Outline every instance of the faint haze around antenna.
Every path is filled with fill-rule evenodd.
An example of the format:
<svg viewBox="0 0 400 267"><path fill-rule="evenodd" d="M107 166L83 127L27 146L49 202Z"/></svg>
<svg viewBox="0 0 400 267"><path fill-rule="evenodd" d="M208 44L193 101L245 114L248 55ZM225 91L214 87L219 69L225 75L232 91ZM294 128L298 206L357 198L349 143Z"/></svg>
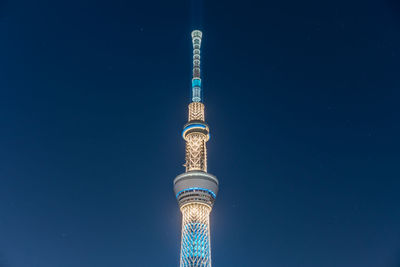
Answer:
<svg viewBox="0 0 400 267"><path fill-rule="evenodd" d="M203 17L204 1L202 0L191 0L191 19L192 29L196 29L203 30Z"/></svg>

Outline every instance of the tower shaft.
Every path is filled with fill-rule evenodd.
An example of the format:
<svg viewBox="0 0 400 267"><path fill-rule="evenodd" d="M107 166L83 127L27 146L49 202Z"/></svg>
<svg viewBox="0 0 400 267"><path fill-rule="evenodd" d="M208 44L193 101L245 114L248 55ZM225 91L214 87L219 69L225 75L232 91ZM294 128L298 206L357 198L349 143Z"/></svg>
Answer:
<svg viewBox="0 0 400 267"><path fill-rule="evenodd" d="M187 125L189 131L185 137L186 145L186 161L185 165L186 169L186 172L196 170L207 172L207 152L206 143L209 139L208 132L208 128L205 124L204 104L200 102L193 102L189 104L189 120ZM204 130L196 131L196 128L201 128L202 126Z"/></svg>
<svg viewBox="0 0 400 267"><path fill-rule="evenodd" d="M210 232L209 228L210 224L209 220L211 209L209 206L197 203L192 203L182 207L181 209L183 217L182 220L182 233L181 254L180 267L207 267L211 266Z"/></svg>

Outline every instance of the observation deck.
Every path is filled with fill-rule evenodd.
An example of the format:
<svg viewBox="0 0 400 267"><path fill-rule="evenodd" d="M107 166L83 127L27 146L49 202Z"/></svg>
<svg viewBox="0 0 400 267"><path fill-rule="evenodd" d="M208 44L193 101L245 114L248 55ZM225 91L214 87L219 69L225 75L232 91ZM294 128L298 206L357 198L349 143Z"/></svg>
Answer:
<svg viewBox="0 0 400 267"><path fill-rule="evenodd" d="M219 183L217 178L213 175L202 171L191 171L178 175L174 180L174 191L180 207L192 203L202 203L212 207L218 192L218 187Z"/></svg>

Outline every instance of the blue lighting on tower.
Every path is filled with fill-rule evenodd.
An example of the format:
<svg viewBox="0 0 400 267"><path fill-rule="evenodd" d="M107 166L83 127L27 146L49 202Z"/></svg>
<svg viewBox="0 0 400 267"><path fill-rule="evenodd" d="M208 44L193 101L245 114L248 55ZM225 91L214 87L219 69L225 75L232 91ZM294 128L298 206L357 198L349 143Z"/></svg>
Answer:
<svg viewBox="0 0 400 267"><path fill-rule="evenodd" d="M198 190L208 192L211 196L212 194L213 198L216 198L216 194L212 191L208 189L196 187L191 187L193 188L189 188L182 190L176 194L176 198L178 198L178 197L181 193L189 191L193 191Z"/></svg>
<svg viewBox="0 0 400 267"><path fill-rule="evenodd" d="M191 222L184 225L184 234L182 238L182 243L183 247L182 254L183 252L182 259L183 267L206 267L210 266L210 257L209 253L210 249L208 232L209 230L207 224L196 222ZM193 262L193 258L197 259L196 263Z"/></svg>
<svg viewBox="0 0 400 267"><path fill-rule="evenodd" d="M192 85L193 89L195 87L201 87L201 79L197 78L198 79L193 79L192 81Z"/></svg>

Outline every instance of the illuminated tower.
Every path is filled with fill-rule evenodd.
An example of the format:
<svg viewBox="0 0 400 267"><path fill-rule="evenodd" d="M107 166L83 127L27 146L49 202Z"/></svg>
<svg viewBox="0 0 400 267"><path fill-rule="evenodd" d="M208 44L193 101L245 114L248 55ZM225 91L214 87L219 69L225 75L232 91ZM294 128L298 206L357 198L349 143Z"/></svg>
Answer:
<svg viewBox="0 0 400 267"><path fill-rule="evenodd" d="M204 104L202 102L202 89L200 75L200 51L202 36L202 31L196 30L191 33L193 46L193 72L191 96L191 102L188 107L188 123L185 124L182 134L183 138L186 142L186 172L176 177L174 181L174 190L182 215L182 229L180 263L180 267L211 267L210 223L210 215L218 190L218 181L216 177L207 172L207 156L206 143L210 138L208 125L205 122Z"/></svg>

